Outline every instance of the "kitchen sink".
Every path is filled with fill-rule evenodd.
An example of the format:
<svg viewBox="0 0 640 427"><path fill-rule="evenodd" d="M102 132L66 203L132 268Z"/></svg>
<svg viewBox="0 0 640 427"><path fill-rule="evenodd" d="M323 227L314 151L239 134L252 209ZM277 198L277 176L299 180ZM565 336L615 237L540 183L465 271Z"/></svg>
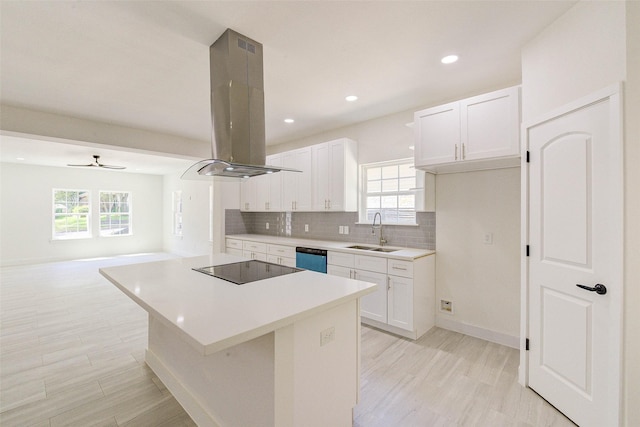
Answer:
<svg viewBox="0 0 640 427"><path fill-rule="evenodd" d="M393 249L380 247L376 247L357 245L353 245L353 246L346 247L350 249L366 250L371 251L382 252L387 253L397 251L397 249Z"/></svg>
<svg viewBox="0 0 640 427"><path fill-rule="evenodd" d="M346 248L352 249L367 250L372 250L377 249L377 248L369 246L355 245L354 246L350 246Z"/></svg>

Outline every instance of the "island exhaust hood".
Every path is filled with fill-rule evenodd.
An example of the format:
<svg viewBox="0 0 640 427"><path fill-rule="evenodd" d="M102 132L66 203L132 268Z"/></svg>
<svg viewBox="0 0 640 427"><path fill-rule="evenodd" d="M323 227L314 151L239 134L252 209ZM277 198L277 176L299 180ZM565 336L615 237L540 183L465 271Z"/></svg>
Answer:
<svg viewBox="0 0 640 427"><path fill-rule="evenodd" d="M265 120L263 80L263 48L261 44L228 28L210 47L211 116L212 120L212 159L203 160L193 165L182 175L182 179L200 179L218 176L236 178L245 178L282 171L301 171L265 165Z"/></svg>

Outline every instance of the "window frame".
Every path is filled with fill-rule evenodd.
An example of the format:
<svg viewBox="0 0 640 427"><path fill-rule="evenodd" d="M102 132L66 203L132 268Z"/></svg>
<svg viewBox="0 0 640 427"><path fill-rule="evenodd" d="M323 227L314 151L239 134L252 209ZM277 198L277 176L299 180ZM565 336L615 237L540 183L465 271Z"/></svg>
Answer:
<svg viewBox="0 0 640 427"><path fill-rule="evenodd" d="M413 210L413 222L389 222L389 219L383 217L382 221L384 225L405 226L417 226L417 212L420 211L418 198L420 197L419 190L417 183L421 176L418 170L415 170L413 187L407 190L400 190L389 192L368 193L367 182L368 184L368 170L375 168L380 168L388 166L407 166L414 168L414 158L405 158L388 161L363 164L360 167L359 207L359 212L358 219L360 224L371 224L371 219L367 218L367 202L369 195L374 195L378 196L387 195L414 195ZM383 213L384 209L380 207L379 211ZM395 211L400 211L398 205ZM397 214L395 218L401 218Z"/></svg>
<svg viewBox="0 0 640 427"><path fill-rule="evenodd" d="M99 216L98 233L99 237L124 237L133 235L133 191L106 190L98 190L98 212ZM102 212L102 205L103 203L102 198L102 194L128 194L127 203L128 211L126 211L126 215L128 215L128 233L124 234L115 234L107 233L114 229L103 230L102 225L102 216L106 215L110 217L116 215L121 215L123 211L115 212Z"/></svg>
<svg viewBox="0 0 640 427"><path fill-rule="evenodd" d="M51 221L52 228L51 232L52 240L66 240L89 239L93 237L92 228L92 197L91 190L85 189L52 188L52 216ZM56 192L65 192L86 193L87 201L86 205L88 209L87 213L60 213L56 212L58 203L56 203ZM61 235L56 233L56 218L61 215L67 216L69 217L74 216L78 217L82 216L86 217L86 231L72 233L68 231ZM67 203L65 203L65 209L68 208ZM80 198L78 194L78 199Z"/></svg>

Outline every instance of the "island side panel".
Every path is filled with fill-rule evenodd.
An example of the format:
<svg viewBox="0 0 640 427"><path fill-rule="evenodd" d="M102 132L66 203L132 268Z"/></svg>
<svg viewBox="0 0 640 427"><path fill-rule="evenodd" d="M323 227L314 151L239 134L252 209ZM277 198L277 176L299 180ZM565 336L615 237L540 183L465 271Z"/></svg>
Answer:
<svg viewBox="0 0 640 427"><path fill-rule="evenodd" d="M359 381L359 323L358 300L355 299L341 305L277 330L275 334L275 383L276 401L275 418L277 427L293 427L297 426L318 427L332 426L337 427L352 425L352 411L357 402Z"/></svg>
<svg viewBox="0 0 640 427"><path fill-rule="evenodd" d="M150 315L149 320L149 346L146 356L147 363L183 407L200 427L274 426L274 333L270 333L246 342L206 356L200 354L174 331L170 329L157 319Z"/></svg>

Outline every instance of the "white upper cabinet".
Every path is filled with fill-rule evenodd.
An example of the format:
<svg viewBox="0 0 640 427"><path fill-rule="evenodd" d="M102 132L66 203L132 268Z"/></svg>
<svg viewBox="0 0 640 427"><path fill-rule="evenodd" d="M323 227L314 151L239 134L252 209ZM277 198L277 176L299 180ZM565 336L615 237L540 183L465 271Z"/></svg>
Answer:
<svg viewBox="0 0 640 427"><path fill-rule="evenodd" d="M244 211L282 211L282 181L280 173L274 173L257 176L243 181L240 186L241 196L240 210ZM281 155L266 156L266 165L273 166L282 166Z"/></svg>
<svg viewBox="0 0 640 427"><path fill-rule="evenodd" d="M358 168L357 161L357 143L347 138L342 138L324 143L272 155L266 157L266 165L298 170L302 172L282 172L263 175L248 179L241 184L241 202L240 207L242 211L357 211Z"/></svg>
<svg viewBox="0 0 640 427"><path fill-rule="evenodd" d="M415 166L432 165L453 162L458 160L460 147L460 113L459 102L448 104L423 110L415 113L414 118L417 128L417 142L415 145Z"/></svg>
<svg viewBox="0 0 640 427"><path fill-rule="evenodd" d="M266 199L266 206L268 211L282 211L283 204L282 191L282 181L283 174L280 172L266 175L267 179L267 184L264 190ZM281 154L274 155L266 156L266 164L269 166L283 167Z"/></svg>
<svg viewBox="0 0 640 427"><path fill-rule="evenodd" d="M258 210L257 207L256 198L257 184L255 180L257 178L251 178L244 181L240 183L240 209L243 211L254 211Z"/></svg>
<svg viewBox="0 0 640 427"><path fill-rule="evenodd" d="M416 142L415 147L415 167L434 172L453 172L520 165L518 159L520 152L519 134L520 120L520 87L513 87L419 111L414 114Z"/></svg>
<svg viewBox="0 0 640 427"><path fill-rule="evenodd" d="M312 211L357 211L357 142L344 138L336 140L312 146L312 172L313 196Z"/></svg>
<svg viewBox="0 0 640 427"><path fill-rule="evenodd" d="M282 166L285 168L295 169L303 172L278 172L282 174L282 210L287 211L310 211L312 207L312 195L311 197L312 189L311 173L312 169L311 152L311 147L307 147L282 153Z"/></svg>

